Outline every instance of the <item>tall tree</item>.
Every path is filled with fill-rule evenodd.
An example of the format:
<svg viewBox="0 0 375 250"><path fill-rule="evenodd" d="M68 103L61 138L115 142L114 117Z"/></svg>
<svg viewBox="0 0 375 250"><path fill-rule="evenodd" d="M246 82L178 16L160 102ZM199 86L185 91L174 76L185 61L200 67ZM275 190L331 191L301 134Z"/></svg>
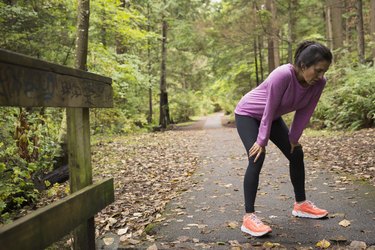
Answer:
<svg viewBox="0 0 375 250"><path fill-rule="evenodd" d="M295 35L296 19L296 11L298 7L297 4L298 4L297 0L288 0L288 61L289 63L293 63L293 44L295 41Z"/></svg>
<svg viewBox="0 0 375 250"><path fill-rule="evenodd" d="M370 15L370 28L372 41L375 41L375 0L371 0ZM375 58L375 47L373 44L372 49L372 59L374 62ZM375 63L374 64L375 66Z"/></svg>
<svg viewBox="0 0 375 250"><path fill-rule="evenodd" d="M152 123L153 112L152 93L152 67L151 48L151 39L152 38L148 37L147 42L147 56L148 60L147 67L149 83L149 112L147 118L147 120L149 124ZM149 2L148 1L146 6L147 10L147 30L150 34L151 30L151 7Z"/></svg>
<svg viewBox="0 0 375 250"><path fill-rule="evenodd" d="M327 29L327 33L328 39L330 43L329 44L331 49L337 49L342 47L343 45L343 32L342 17L343 7L344 1L338 0L326 0L326 13Z"/></svg>
<svg viewBox="0 0 375 250"><path fill-rule="evenodd" d="M161 63L161 67L160 90L160 111L159 124L162 128L166 128L170 123L169 108L168 98L167 85L166 78L167 80L167 72L166 68L167 54L167 41L168 23L166 19L165 13L163 11L162 16L162 28L161 51L161 56L162 54ZM164 3L165 5L165 0Z"/></svg>
<svg viewBox="0 0 375 250"><path fill-rule="evenodd" d="M269 30L268 39L267 37L268 47L268 68L269 72L273 71L276 67L276 63L275 46L275 36L274 32L275 32L274 28L274 24L273 20L275 12L275 8L273 0L266 0L266 8L270 14L269 17L267 24Z"/></svg>
<svg viewBox="0 0 375 250"><path fill-rule="evenodd" d="M255 36L253 41L254 57L255 70L256 82L257 87L260 83L259 78L258 61L258 46L256 37Z"/></svg>
<svg viewBox="0 0 375 250"><path fill-rule="evenodd" d="M272 33L274 52L274 60L275 68L279 66L280 65L280 61L279 40L279 34L280 30L279 27L279 23L277 22L278 18L277 7L276 1L272 1L271 7L272 19L271 25L272 29Z"/></svg>
<svg viewBox="0 0 375 250"><path fill-rule="evenodd" d="M263 61L264 63L263 56L263 52L262 52L264 47L263 46L263 37L259 35L258 38L258 44L259 60L260 75L260 79L262 83L264 79L264 72Z"/></svg>
<svg viewBox="0 0 375 250"><path fill-rule="evenodd" d="M365 61L365 40L364 31L363 16L363 12L362 7L363 9L362 0L358 0L356 1L357 21L357 42L359 62L363 64Z"/></svg>
<svg viewBox="0 0 375 250"><path fill-rule="evenodd" d="M120 33L117 33L116 36L116 53L119 54L123 54L127 52L127 48L123 41L122 37ZM120 4L119 7L122 11L123 10L127 7L127 1L125 0L120 0Z"/></svg>

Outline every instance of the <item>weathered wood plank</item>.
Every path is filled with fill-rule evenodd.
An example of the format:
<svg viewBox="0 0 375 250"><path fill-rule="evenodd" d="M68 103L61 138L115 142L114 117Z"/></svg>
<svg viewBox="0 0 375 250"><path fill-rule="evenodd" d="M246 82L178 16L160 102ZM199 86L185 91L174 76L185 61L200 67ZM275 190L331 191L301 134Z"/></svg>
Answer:
<svg viewBox="0 0 375 250"><path fill-rule="evenodd" d="M0 227L0 249L27 250L43 249L67 234L76 227L81 224L86 222L88 218L92 217L98 212L114 201L114 196L113 179L109 179L87 187L78 191L63 199L38 210L18 220L11 224Z"/></svg>
<svg viewBox="0 0 375 250"><path fill-rule="evenodd" d="M0 62L7 64L22 66L27 68L36 69L43 71L52 72L58 74L64 75L68 75L77 78L89 79L97 81L111 85L112 81L111 78L106 77L96 74L81 70L60 65L48 62L28 56L10 51L6 50L0 48Z"/></svg>
<svg viewBox="0 0 375 250"><path fill-rule="evenodd" d="M42 106L49 107L113 107L113 91L111 85L105 82L63 74L32 68L0 62L0 106L13 106L36 107Z"/></svg>

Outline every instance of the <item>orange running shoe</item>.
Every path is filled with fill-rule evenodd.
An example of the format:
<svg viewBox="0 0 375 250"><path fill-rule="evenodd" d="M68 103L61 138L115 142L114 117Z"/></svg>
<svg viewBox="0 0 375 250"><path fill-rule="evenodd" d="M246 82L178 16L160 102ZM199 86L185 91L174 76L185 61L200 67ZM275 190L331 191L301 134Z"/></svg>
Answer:
<svg viewBox="0 0 375 250"><path fill-rule="evenodd" d="M292 212L293 215L297 217L312 218L316 218L314 219L321 218L322 218L328 215L328 211L317 207L310 201L306 201L300 204L299 205L296 201L294 204L294 208Z"/></svg>
<svg viewBox="0 0 375 250"><path fill-rule="evenodd" d="M268 226L264 224L263 223L254 213L250 214L246 214L243 218L243 223L241 227L241 231L256 237L262 236L268 233L272 232L272 229Z"/></svg>

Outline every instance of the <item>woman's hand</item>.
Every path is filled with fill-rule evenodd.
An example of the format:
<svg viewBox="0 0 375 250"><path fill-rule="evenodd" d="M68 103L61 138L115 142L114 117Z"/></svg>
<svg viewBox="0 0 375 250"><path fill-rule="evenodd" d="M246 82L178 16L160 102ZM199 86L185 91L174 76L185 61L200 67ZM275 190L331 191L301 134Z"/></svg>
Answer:
<svg viewBox="0 0 375 250"><path fill-rule="evenodd" d="M261 154L265 152L265 147L263 147L259 145L255 142L253 146L250 148L249 153L249 158L253 157L254 156L255 156L254 163L257 161Z"/></svg>
<svg viewBox="0 0 375 250"><path fill-rule="evenodd" d="M298 143L293 144L295 143L291 143L291 153L290 151L291 155L293 153L295 148L298 147L302 147L302 145L301 144L297 142Z"/></svg>

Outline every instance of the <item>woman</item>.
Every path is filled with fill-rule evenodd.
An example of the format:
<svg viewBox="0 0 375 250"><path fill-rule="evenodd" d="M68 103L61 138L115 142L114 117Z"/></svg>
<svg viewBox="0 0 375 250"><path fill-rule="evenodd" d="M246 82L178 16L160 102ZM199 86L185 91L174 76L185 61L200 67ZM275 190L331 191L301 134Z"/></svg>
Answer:
<svg viewBox="0 0 375 250"><path fill-rule="evenodd" d="M294 208L292 212L293 216L312 218L321 218L327 216L328 212L315 206L312 202L306 200L305 189L305 175L303 150L298 141L304 129L308 123L318 102L326 82L324 76L332 61L332 54L328 48L318 42L306 41L299 45L296 51L294 64L285 64L275 69L264 82L244 96L239 102L235 110L235 116L238 133L246 149L249 159L248 165L244 179L245 214L241 230L253 236L261 236L271 232L271 228L261 222L254 213L254 204L258 187L259 176L265 157L265 149L269 139L279 148L289 161L290 175L291 181L294 188L295 198ZM292 111L296 111L290 129L288 129L281 116Z"/></svg>

